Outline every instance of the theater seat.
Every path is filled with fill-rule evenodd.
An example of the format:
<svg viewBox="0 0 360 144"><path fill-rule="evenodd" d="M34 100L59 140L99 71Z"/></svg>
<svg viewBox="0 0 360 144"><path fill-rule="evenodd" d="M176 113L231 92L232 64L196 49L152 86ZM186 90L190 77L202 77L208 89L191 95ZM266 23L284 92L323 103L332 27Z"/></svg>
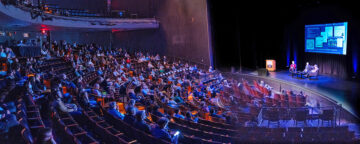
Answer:
<svg viewBox="0 0 360 144"><path fill-rule="evenodd" d="M24 139L26 144L32 144L33 142L33 138L29 130L25 128L23 128L21 132L21 134L23 138Z"/></svg>

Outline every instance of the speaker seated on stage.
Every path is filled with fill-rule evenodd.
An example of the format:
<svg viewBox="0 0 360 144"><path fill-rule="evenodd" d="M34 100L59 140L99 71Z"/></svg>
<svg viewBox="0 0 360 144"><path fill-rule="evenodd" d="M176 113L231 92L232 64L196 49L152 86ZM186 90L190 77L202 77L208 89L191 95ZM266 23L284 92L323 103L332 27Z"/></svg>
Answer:
<svg viewBox="0 0 360 144"><path fill-rule="evenodd" d="M297 68L295 63L293 60L291 66L290 64L289 72L294 73L298 70L295 68Z"/></svg>
<svg viewBox="0 0 360 144"><path fill-rule="evenodd" d="M306 65L304 71L303 69L303 73L304 73L308 74L312 68L311 64L310 66L308 61L307 63L306 61Z"/></svg>
<svg viewBox="0 0 360 144"><path fill-rule="evenodd" d="M308 78L313 77L317 77L319 72L318 73L319 69L318 66L315 64L312 68L308 73L307 77L310 77Z"/></svg>

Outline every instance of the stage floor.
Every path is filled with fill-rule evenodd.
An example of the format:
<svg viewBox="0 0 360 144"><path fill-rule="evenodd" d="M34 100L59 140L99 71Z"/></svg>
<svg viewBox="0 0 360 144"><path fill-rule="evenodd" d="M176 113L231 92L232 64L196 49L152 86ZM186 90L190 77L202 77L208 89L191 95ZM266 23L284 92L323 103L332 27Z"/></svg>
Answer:
<svg viewBox="0 0 360 144"><path fill-rule="evenodd" d="M346 80L330 76L319 75L317 79L311 79L305 78L307 79L297 78L296 76L292 77L290 73L287 71L279 71L275 72L269 72L269 77L278 79L294 83L300 86L316 90L317 91L324 95L329 97L334 100L343 105L343 107L352 113L359 117L360 112L359 114L360 94L360 82ZM244 71L241 73L249 73L247 74L257 75L257 72L244 72Z"/></svg>

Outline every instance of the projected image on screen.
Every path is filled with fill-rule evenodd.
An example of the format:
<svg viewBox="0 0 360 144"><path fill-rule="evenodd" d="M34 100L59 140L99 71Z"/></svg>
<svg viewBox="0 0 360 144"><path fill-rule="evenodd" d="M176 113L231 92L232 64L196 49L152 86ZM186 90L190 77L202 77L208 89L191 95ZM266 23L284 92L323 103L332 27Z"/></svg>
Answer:
<svg viewBox="0 0 360 144"><path fill-rule="evenodd" d="M347 22L343 22L341 23L317 24L315 25L305 25L305 52L323 53L334 54L339 54L346 55L347 37Z"/></svg>

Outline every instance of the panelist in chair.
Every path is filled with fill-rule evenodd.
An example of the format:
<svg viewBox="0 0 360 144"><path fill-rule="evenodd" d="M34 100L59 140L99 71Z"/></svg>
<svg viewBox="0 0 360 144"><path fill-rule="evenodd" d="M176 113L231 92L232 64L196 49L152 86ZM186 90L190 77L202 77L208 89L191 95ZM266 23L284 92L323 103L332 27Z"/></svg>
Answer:
<svg viewBox="0 0 360 144"><path fill-rule="evenodd" d="M307 77L317 77L318 75L318 71L319 69L316 63L308 73Z"/></svg>
<svg viewBox="0 0 360 144"><path fill-rule="evenodd" d="M308 63L310 62L306 62L306 65L304 70L302 71L305 73L309 73L309 71L310 71L312 66Z"/></svg>
<svg viewBox="0 0 360 144"><path fill-rule="evenodd" d="M290 66L289 71L292 73L296 72L297 69L295 68L297 68L295 62L293 60L292 63Z"/></svg>

